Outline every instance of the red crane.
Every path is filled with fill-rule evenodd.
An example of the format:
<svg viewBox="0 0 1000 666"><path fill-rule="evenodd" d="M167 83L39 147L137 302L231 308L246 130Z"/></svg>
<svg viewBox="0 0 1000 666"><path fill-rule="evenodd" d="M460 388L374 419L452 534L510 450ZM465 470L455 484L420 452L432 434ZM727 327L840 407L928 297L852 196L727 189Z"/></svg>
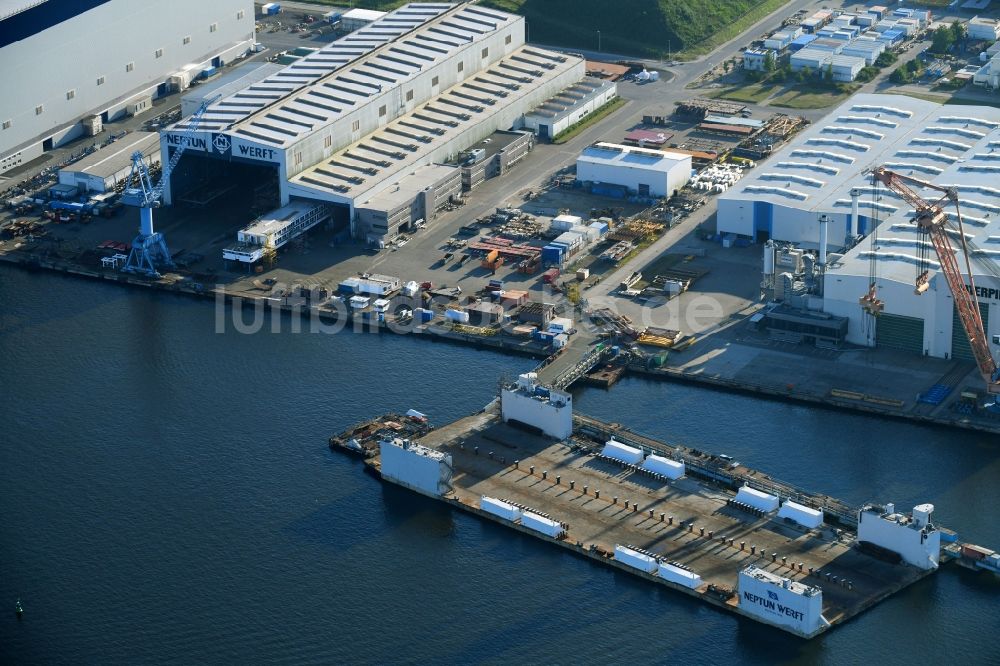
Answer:
<svg viewBox="0 0 1000 666"><path fill-rule="evenodd" d="M965 237L957 192L954 187L945 187L894 172L884 167L876 167L872 172L873 181L884 185L914 207L916 213L914 221L920 231L929 237L954 300L957 313L967 336L979 370L990 394L1000 394L1000 371L990 351L978 303L970 260L970 244ZM950 202L955 206L958 236L968 278L968 289L963 279L961 269L949 235L949 218L943 207ZM876 297L874 281L867 294L861 298L862 308L874 315L882 311L882 302ZM926 258L922 251L914 291L918 296L929 288ZM941 197L935 202L926 201L913 187L930 189L941 193ZM918 249L924 244L918 243Z"/></svg>

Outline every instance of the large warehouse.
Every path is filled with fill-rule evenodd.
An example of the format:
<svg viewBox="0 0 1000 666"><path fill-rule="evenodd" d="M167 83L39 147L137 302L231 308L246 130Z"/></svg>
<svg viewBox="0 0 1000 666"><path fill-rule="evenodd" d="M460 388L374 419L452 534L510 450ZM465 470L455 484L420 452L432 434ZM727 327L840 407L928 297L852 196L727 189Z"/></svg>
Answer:
<svg viewBox="0 0 1000 666"><path fill-rule="evenodd" d="M847 342L900 349L943 358L971 358L968 342L954 311L953 301L930 244L924 246L930 258L930 289L921 295L914 294L919 250L911 206L885 187L874 187L863 171L881 165L897 173L957 189L967 238L981 250L972 252L973 275L992 352L1000 351L992 336L1000 334L1000 283L986 264L1000 259L1000 109L982 106L943 106L899 95L857 95L802 134L720 197L718 217L719 231L760 239L787 240L805 249L819 248L821 214L829 217L829 250L849 248L843 256L831 253L823 282L823 311L849 319ZM863 314L858 299L868 291L873 265L879 297L885 303L885 312L876 318ZM935 202L941 195L929 190L920 194ZM868 236L858 241L846 242L855 232ZM878 221L877 244L869 235ZM958 264L964 269L964 256L958 256ZM950 236L957 249L957 232Z"/></svg>
<svg viewBox="0 0 1000 666"><path fill-rule="evenodd" d="M373 243L394 236L416 221L403 211L411 209L400 193L417 193L407 179L415 179L424 188L454 189L454 178L443 170L419 168L451 160L498 129L510 129L528 111L585 76L584 60L526 46L524 18L471 4L415 3L404 6L249 86L210 105L198 125L186 118L162 134L163 150L171 150L193 129L192 141L165 191L166 200L198 187L222 191L234 185L259 192L274 188L274 207L287 204L293 197L329 205L335 222L349 223L353 237ZM391 204L364 215L362 206L379 206L380 193L392 191Z"/></svg>
<svg viewBox="0 0 1000 666"><path fill-rule="evenodd" d="M24 163L84 133L83 119L96 116L89 124L93 127L128 113L149 108L151 99L165 92L170 75L189 65L203 68L232 60L248 51L254 43L254 5L247 0L173 0L0 0L0 91L0 173Z"/></svg>

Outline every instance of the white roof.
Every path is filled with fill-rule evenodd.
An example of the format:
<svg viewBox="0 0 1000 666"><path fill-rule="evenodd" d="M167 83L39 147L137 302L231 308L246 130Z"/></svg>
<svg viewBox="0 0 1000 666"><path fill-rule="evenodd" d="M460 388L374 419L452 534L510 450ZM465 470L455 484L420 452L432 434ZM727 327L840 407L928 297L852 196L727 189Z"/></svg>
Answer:
<svg viewBox="0 0 1000 666"><path fill-rule="evenodd" d="M314 202L293 201L287 205L267 213L263 215L242 229L244 233L264 235L278 231L286 226L292 220L308 212L317 206Z"/></svg>
<svg viewBox="0 0 1000 666"><path fill-rule="evenodd" d="M523 46L498 62L427 101L409 113L394 120L359 141L335 153L289 179L291 185L317 191L323 195L353 199L365 198L389 186L399 174L419 163L442 146L455 140L490 116L528 96L538 87L579 65L579 58Z"/></svg>
<svg viewBox="0 0 1000 666"><path fill-rule="evenodd" d="M341 16L341 18L348 18L357 20L374 21L386 16L387 12L360 8L354 8L344 12Z"/></svg>
<svg viewBox="0 0 1000 666"><path fill-rule="evenodd" d="M136 151L140 151L146 157L159 153L160 148L159 136L152 132L133 132L109 145L94 152L75 163L60 170L69 173L82 173L101 178L108 178L124 169L131 167L131 156Z"/></svg>
<svg viewBox="0 0 1000 666"><path fill-rule="evenodd" d="M373 97L400 87L426 68L447 59L470 44L481 41L501 27L521 19L516 16L476 5L439 3L412 3L399 8L376 21L331 43L285 67L277 73L209 106L198 124L198 130L230 133L234 136L278 147L286 147L335 120L346 112L368 104ZM185 129L190 120L184 119L170 129L177 131Z"/></svg>
<svg viewBox="0 0 1000 666"><path fill-rule="evenodd" d="M584 149L577 161L612 166L624 166L634 169L641 169L667 172L680 162L689 161L692 156L675 152L635 147L612 143L598 142Z"/></svg>

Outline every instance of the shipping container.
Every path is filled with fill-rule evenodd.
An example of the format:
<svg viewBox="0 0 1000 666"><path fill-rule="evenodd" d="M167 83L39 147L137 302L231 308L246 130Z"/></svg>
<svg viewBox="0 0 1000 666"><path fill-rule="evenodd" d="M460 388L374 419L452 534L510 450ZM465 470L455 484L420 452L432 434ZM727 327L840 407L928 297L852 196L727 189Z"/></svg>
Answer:
<svg viewBox="0 0 1000 666"><path fill-rule="evenodd" d="M558 268L552 268L542 273L542 279L544 283L550 284L554 282L559 276L560 272Z"/></svg>

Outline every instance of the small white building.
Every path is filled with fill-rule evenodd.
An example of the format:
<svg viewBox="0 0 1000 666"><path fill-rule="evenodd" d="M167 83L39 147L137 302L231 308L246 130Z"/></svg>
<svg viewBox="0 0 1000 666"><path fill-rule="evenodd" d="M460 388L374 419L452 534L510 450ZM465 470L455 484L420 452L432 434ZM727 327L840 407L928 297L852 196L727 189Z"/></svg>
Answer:
<svg viewBox="0 0 1000 666"><path fill-rule="evenodd" d="M867 505L858 511L858 541L870 543L899 554L903 561L921 569L934 569L938 567L940 552L940 533L930 520L935 507L931 504L922 504L914 507L910 515L897 512L891 503L884 506Z"/></svg>
<svg viewBox="0 0 1000 666"><path fill-rule="evenodd" d="M533 132L539 137L551 139L617 97L617 86L614 82L588 77L562 91L525 115L520 126Z"/></svg>
<svg viewBox="0 0 1000 666"><path fill-rule="evenodd" d="M692 166L691 156L680 153L599 142L584 149L577 161L577 179L586 182L619 185L641 196L668 197L673 195L686 185L690 178Z"/></svg>
<svg viewBox="0 0 1000 666"><path fill-rule="evenodd" d="M501 404L502 420L506 423L512 421L531 427L550 437L560 440L567 438L572 434L572 396L566 392L542 386L538 381L536 372L521 374L513 386L503 389L501 393Z"/></svg>
<svg viewBox="0 0 1000 666"><path fill-rule="evenodd" d="M353 8L340 15L340 26L342 30L352 32L360 29L386 16L386 12L379 11L360 8Z"/></svg>
<svg viewBox="0 0 1000 666"><path fill-rule="evenodd" d="M150 132L134 132L105 147L98 150L77 162L58 171L59 184L76 186L83 193L101 193L114 189L115 185L128 177L132 167L132 154L137 151L141 152L148 167L160 162L160 144L158 134Z"/></svg>
<svg viewBox="0 0 1000 666"><path fill-rule="evenodd" d="M777 626L787 628L802 636L808 637L814 635L829 624L822 614L823 602L822 590L769 572L751 564L740 572L738 581L739 601L740 610L763 622Z"/></svg>
<svg viewBox="0 0 1000 666"><path fill-rule="evenodd" d="M859 38L851 42L841 51L841 55L863 58L866 65L870 66L874 64L876 59L885 51L886 46L885 42L873 39Z"/></svg>
<svg viewBox="0 0 1000 666"><path fill-rule="evenodd" d="M857 57L842 55L835 55L831 60L831 72L833 80L839 82L852 82L858 74L864 68L866 60L862 57Z"/></svg>
<svg viewBox="0 0 1000 666"><path fill-rule="evenodd" d="M823 49L808 47L800 50L793 54L790 59L790 64L792 71L799 71L807 68L815 72L824 68L832 62L832 53Z"/></svg>
<svg viewBox="0 0 1000 666"><path fill-rule="evenodd" d="M380 441L381 475L386 479L427 495L440 496L452 490L452 457L442 452L417 444L405 439L395 438Z"/></svg>
<svg viewBox="0 0 1000 666"><path fill-rule="evenodd" d="M1000 21L993 19L977 17L971 18L967 26L967 34L969 38L973 40L996 41L1000 38Z"/></svg>
<svg viewBox="0 0 1000 666"><path fill-rule="evenodd" d="M752 71L766 71L768 59L771 58L772 64L776 56L774 51L766 48L762 49L748 48L743 53L743 66L745 70Z"/></svg>

